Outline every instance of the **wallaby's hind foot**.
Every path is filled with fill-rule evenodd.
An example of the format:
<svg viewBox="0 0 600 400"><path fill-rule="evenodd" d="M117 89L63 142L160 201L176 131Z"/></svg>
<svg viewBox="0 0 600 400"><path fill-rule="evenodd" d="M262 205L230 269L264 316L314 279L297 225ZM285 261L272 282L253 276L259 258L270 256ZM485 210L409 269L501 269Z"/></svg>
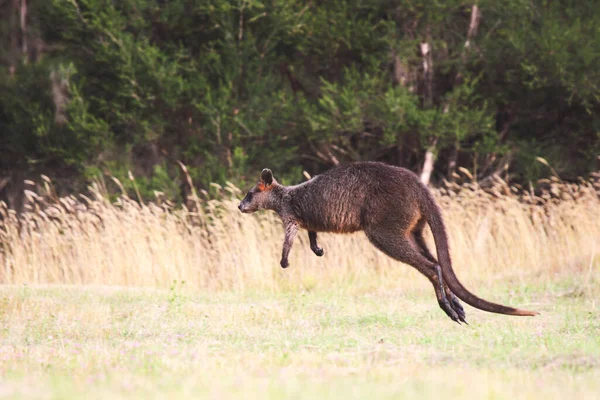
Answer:
<svg viewBox="0 0 600 400"><path fill-rule="evenodd" d="M446 314L446 315L454 321L460 324L461 322L465 322L458 313L459 312L455 311L452 305L447 299L448 298L444 298L444 300L439 300L438 298L438 303L440 307Z"/></svg>
<svg viewBox="0 0 600 400"><path fill-rule="evenodd" d="M417 248L426 259L435 264L436 273L442 289L445 292L446 296L445 298L450 300L450 306L458 316L459 320L467 324L465 312L459 300L444 281L442 275L441 268L438 263L438 262L429 250L423 237L423 229L426 221L423 217L417 224L412 234L412 236ZM447 314L446 309L448 305L444 303L444 305L440 304L440 306ZM449 315L451 319L453 315Z"/></svg>
<svg viewBox="0 0 600 400"><path fill-rule="evenodd" d="M445 296L441 299L438 296L438 303L441 309L454 321L458 323L464 323L468 325L466 318L465 312L462 306L456 297L453 294L450 300Z"/></svg>
<svg viewBox="0 0 600 400"><path fill-rule="evenodd" d="M452 294L450 302L451 302L452 308L456 311L459 316L459 319L464 323L468 325L467 321L466 320L466 315L464 310L458 298L453 294Z"/></svg>
<svg viewBox="0 0 600 400"><path fill-rule="evenodd" d="M436 296L439 292L441 295L441 299L438 295L438 303L444 312L454 321L460 324L461 322L467 324L468 324L465 318L466 316L464 310L462 306L454 294L450 292L448 297L446 292L445 287L448 287L444 283L442 275L441 268L438 264L435 264L434 267L437 277L438 290L436 288Z"/></svg>

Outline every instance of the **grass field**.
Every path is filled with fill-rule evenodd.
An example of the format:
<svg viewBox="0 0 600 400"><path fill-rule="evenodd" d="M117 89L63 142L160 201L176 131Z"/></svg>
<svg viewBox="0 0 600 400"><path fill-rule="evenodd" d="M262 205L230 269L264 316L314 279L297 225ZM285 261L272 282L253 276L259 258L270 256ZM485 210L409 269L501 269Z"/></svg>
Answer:
<svg viewBox="0 0 600 400"><path fill-rule="evenodd" d="M479 291L495 299L540 310L543 314L534 318L517 318L488 314L467 308L470 326L460 326L446 317L434 301L430 288L409 290L300 292L283 294L233 293L199 294L178 284L168 290L103 287L43 287L7 286L0 289L0 374L0 396L10 398L165 398L169 396L223 398L441 398L532 399L597 398L600 394L600 323L597 281L582 289L580 280L556 277L553 282L528 287L505 284Z"/></svg>
<svg viewBox="0 0 600 400"><path fill-rule="evenodd" d="M123 196L111 204L103 193L55 199L47 180L45 197L29 192L29 211L19 216L0 203L0 397L13 398L235 398L442 398L529 399L600 398L600 201L592 184L567 185L554 182L550 192L535 197L504 184L485 192L475 184L436 194L445 214L455 271L463 283L475 293L490 300L541 312L540 317L509 317L481 312L465 305L469 326L455 324L439 309L430 283L412 268L393 261L374 249L362 234L318 236L326 256L316 257L308 248L306 233L298 236L286 271L278 267L283 235L281 225L273 214L242 215L236 208L240 190L228 185L221 200L197 201L197 211L178 210L163 201L141 204Z"/></svg>

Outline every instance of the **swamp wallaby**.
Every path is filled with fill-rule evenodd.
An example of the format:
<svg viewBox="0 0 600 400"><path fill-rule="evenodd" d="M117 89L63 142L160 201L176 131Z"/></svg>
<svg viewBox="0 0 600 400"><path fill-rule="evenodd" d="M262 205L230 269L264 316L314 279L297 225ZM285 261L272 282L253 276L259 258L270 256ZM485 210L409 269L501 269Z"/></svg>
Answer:
<svg viewBox="0 0 600 400"><path fill-rule="evenodd" d="M372 244L388 256L414 267L428 278L433 285L440 307L455 322L466 322L465 313L458 298L478 309L501 314L520 316L534 316L536 312L521 310L489 302L474 295L463 286L454 273L449 252L448 239L440 210L430 192L410 170L376 162L358 162L339 166L298 185L286 187L277 183L270 169L263 169L259 183L249 191L239 205L240 212L250 213L263 209L275 210L282 219L285 230L281 267L289 267L288 256L294 239L300 227L307 230L311 249L317 256L323 256L323 249L317 245L317 232L349 233L363 230ZM439 261L430 253L423 238L423 229L427 222L432 230Z"/></svg>

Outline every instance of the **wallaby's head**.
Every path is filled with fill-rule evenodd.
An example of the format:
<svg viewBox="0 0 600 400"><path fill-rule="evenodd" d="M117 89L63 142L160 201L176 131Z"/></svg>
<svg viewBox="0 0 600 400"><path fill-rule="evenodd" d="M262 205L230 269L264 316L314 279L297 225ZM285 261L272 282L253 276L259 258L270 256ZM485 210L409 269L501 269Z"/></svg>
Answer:
<svg viewBox="0 0 600 400"><path fill-rule="evenodd" d="M240 203L238 207L241 212L246 213L252 213L259 210L268 208L272 203L272 190L277 183L274 178L271 170L266 168L262 170L260 182L251 189L250 189L245 197Z"/></svg>

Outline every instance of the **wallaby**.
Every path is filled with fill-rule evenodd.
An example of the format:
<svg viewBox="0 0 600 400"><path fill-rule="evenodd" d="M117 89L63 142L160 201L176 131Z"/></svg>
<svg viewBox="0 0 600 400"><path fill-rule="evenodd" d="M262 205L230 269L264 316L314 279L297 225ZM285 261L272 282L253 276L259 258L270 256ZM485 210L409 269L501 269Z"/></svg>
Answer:
<svg viewBox="0 0 600 400"><path fill-rule="evenodd" d="M478 297L466 289L457 278L452 267L445 227L440 210L431 193L415 174L408 170L378 162L357 162L338 166L301 184L287 187L279 184L274 178L271 170L264 169L258 184L249 191L237 208L244 213L251 213L263 209L274 210L281 217L285 231L282 255L280 266L286 269L289 265L288 256L294 239L300 227L307 230L311 249L318 257L325 253L317 244L317 232L349 233L363 230L373 245L390 257L414 267L428 278L433 285L440 307L453 321L466 323L464 311L458 298L478 309L501 314L520 316L535 316L537 312L522 310L492 303ZM426 223L430 225L437 250L439 263L428 249L423 237L423 230Z"/></svg>

